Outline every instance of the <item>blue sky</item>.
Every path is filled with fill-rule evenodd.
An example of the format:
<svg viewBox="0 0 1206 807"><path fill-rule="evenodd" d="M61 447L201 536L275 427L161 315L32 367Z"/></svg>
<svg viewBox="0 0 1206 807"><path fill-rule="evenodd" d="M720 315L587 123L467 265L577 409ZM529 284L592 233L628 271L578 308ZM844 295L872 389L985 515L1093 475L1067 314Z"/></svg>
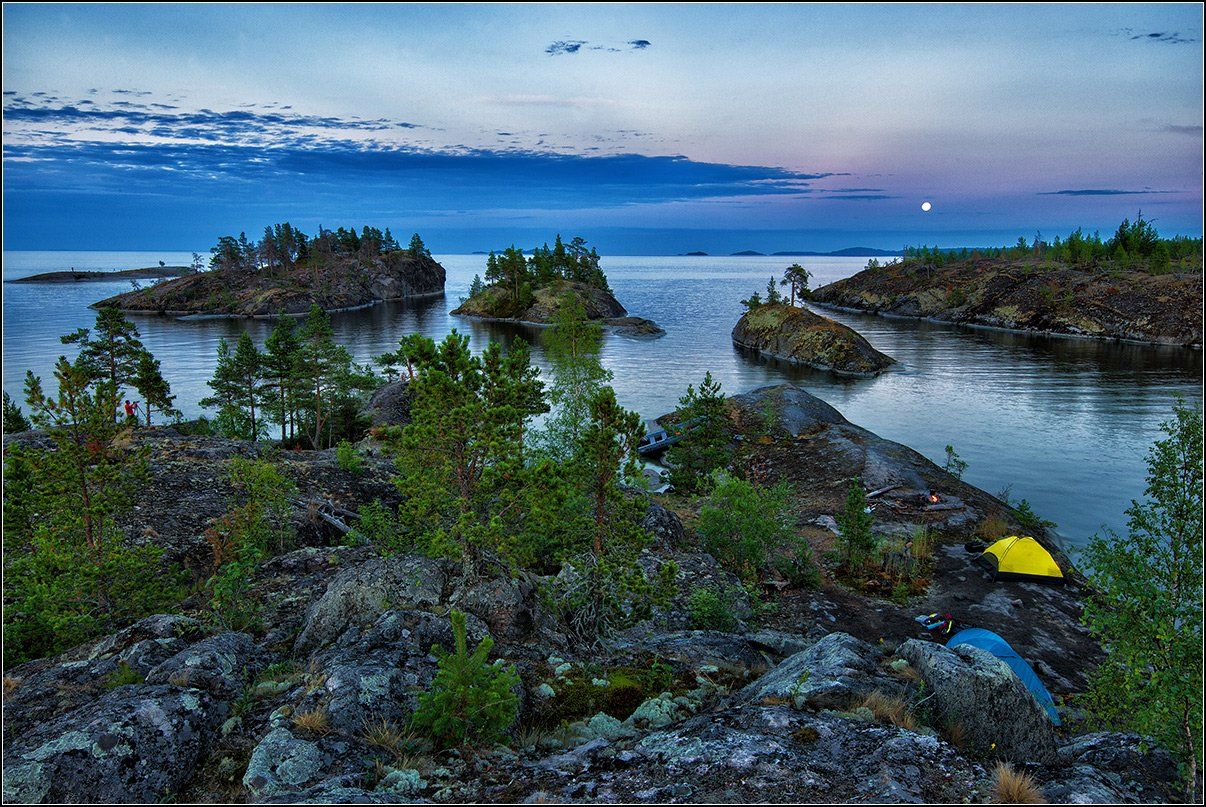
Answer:
<svg viewBox="0 0 1206 807"><path fill-rule="evenodd" d="M898 247L904 243L987 244L1084 227L1106 231L1141 207L1163 232L1202 233L1202 11L1200 5L565 6L322 6L9 5L4 6L4 236L7 249L203 249L220 235L288 219L306 228L366 223L422 233L435 251L468 251L546 239L554 232L581 234L611 253Z"/></svg>

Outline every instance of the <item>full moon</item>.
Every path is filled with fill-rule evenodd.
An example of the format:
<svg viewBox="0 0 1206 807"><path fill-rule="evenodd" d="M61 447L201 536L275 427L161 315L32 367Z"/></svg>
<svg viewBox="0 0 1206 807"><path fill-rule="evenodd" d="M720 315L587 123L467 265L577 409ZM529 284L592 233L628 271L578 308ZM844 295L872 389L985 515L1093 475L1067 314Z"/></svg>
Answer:
<svg viewBox="0 0 1206 807"><path fill-rule="evenodd" d="M926 201L921 204L921 208L923 212L927 212L931 210L932 204L928 201Z"/></svg>

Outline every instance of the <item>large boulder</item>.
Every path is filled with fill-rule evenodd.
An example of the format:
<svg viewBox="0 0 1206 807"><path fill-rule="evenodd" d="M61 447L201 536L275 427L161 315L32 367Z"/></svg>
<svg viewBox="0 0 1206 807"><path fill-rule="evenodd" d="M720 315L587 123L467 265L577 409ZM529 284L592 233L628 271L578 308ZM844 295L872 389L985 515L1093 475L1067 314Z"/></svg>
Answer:
<svg viewBox="0 0 1206 807"><path fill-rule="evenodd" d="M908 639L895 651L921 675L930 694L932 708L947 724L960 727L969 751L1021 763L1053 763L1056 759L1056 736L1048 715L1006 663L980 648L964 645L951 649L934 642Z"/></svg>
<svg viewBox="0 0 1206 807"><path fill-rule="evenodd" d="M125 803L156 802L177 792L194 773L227 709L206 691L165 685L117 687L106 695L58 717L22 735L6 737L3 792L5 802L62 803L94 802Z"/></svg>
<svg viewBox="0 0 1206 807"><path fill-rule="evenodd" d="M331 728L338 733L352 737L362 732L366 721L385 720L402 725L407 724L417 704L418 695L427 689L437 670L437 662L431 651L434 644L452 650L453 637L449 618L418 610L391 610L382 614L366 629L354 623L329 647L312 656L310 663L316 672L313 685L295 706L296 711L325 710ZM470 614L466 620L467 639L472 647L487 634L485 625Z"/></svg>
<svg viewBox="0 0 1206 807"><path fill-rule="evenodd" d="M260 654L249 634L236 632L225 632L193 644L153 668L146 676L146 684L166 683L182 687L203 689L221 698L232 699L242 691L250 678L262 666Z"/></svg>
<svg viewBox="0 0 1206 807"><path fill-rule="evenodd" d="M872 646L848 634L839 632L829 634L808 648L789 657L737 693L738 702L787 702L799 708L809 707L837 709L847 709L856 697L878 690L888 693L901 689L900 680L885 675L879 665L880 653Z"/></svg>
<svg viewBox="0 0 1206 807"><path fill-rule="evenodd" d="M527 764L507 778L523 782L523 790L473 793L464 800L479 801L522 793L529 801L613 803L747 803L754 802L815 803L869 802L955 803L982 801L988 796L986 771L939 739L890 726L882 726L830 712L807 713L789 707L748 704L715 712L703 712L644 735L628 747L598 739L562 756L566 764L553 765L557 757Z"/></svg>
<svg viewBox="0 0 1206 807"><path fill-rule="evenodd" d="M254 800L258 800L303 789L319 781L325 768L331 761L331 757L316 742L296 737L285 727L277 727L268 733L256 746L248 763L242 782Z"/></svg>
<svg viewBox="0 0 1206 807"><path fill-rule="evenodd" d="M538 586L530 576L524 575L515 578L503 575L477 581L467 586L458 587L449 599L449 606L479 618L487 625L493 638L499 641L518 641L528 638L540 628L555 629L540 603Z"/></svg>
<svg viewBox="0 0 1206 807"><path fill-rule="evenodd" d="M412 394L407 377L378 388L371 396L366 407L366 413L370 419L372 426L395 425L407 425L410 421L410 411Z"/></svg>
<svg viewBox="0 0 1206 807"><path fill-rule="evenodd" d="M392 555L387 557L371 557L363 562L341 570L328 584L323 594L308 607L302 629L295 643L295 653L304 655L335 640L353 623L370 624L387 610L434 606L440 604L448 578L446 564L438 560L412 555Z"/></svg>
<svg viewBox="0 0 1206 807"><path fill-rule="evenodd" d="M145 676L155 667L173 655L187 648L191 642L202 635L202 626L194 620L183 616L162 614L149 616L118 632L68 650L56 657L37 660L5 669L6 686L3 715L6 738L19 737L55 719L58 715L71 711L100 697L119 677Z"/></svg>
<svg viewBox="0 0 1206 807"><path fill-rule="evenodd" d="M675 513L659 504L651 502L646 511L641 523L642 528L654 538L656 548L665 551L673 550L677 546L681 545L684 534L684 529L681 521Z"/></svg>

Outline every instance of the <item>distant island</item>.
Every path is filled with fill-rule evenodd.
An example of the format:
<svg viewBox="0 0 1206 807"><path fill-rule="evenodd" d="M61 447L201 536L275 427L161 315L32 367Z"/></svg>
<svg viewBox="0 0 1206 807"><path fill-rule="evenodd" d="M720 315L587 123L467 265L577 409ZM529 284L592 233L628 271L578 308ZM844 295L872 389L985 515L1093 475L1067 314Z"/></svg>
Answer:
<svg viewBox="0 0 1206 807"><path fill-rule="evenodd" d="M774 257L891 257L900 255L899 250L894 251L862 247L849 247L833 251L777 251L769 254ZM729 254L733 257L766 257L768 254L754 250L745 250ZM685 255L694 256L706 256L707 252L689 252Z"/></svg>
<svg viewBox="0 0 1206 807"><path fill-rule="evenodd" d="M579 304L588 319L602 321L628 336L660 336L664 331L650 320L631 316L615 297L601 268L599 255L594 248L587 249L585 239L576 237L567 244L557 234L553 247L547 244L531 251L531 257L525 256L525 251L512 246L498 253L490 252L487 256L485 278L474 276L469 296L452 314L490 320L508 321L542 325L550 324L559 309L570 300Z"/></svg>
<svg viewBox="0 0 1206 807"><path fill-rule="evenodd" d="M1011 248L946 250L935 247L905 248L902 260L880 265L874 258L863 272L815 290L811 301L835 308L1014 330L1196 347L1202 345L1202 238L1164 238L1140 215L1135 222L1124 221L1108 241L1078 230L1064 240L1027 242L1023 237Z"/></svg>
<svg viewBox="0 0 1206 807"><path fill-rule="evenodd" d="M7 281L9 283L62 283L85 282L108 282L124 280L157 279L176 277L194 272L193 266L162 266L115 271L88 270L84 271L70 270L47 272Z"/></svg>
<svg viewBox="0 0 1206 807"><path fill-rule="evenodd" d="M179 316L272 317L282 315L302 315L315 305L327 312L363 308L383 301L442 294L446 277L445 268L433 259L417 233L404 250L387 230L375 228L320 230L312 239L287 222L266 228L262 239L255 243L245 236L223 236L211 250L210 269L101 300L91 307Z"/></svg>

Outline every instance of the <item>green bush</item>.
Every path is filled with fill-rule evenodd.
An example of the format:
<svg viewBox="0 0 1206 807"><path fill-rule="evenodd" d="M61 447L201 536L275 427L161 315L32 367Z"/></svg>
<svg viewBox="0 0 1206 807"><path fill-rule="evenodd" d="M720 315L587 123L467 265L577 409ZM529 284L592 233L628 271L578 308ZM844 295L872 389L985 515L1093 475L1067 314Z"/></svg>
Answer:
<svg viewBox="0 0 1206 807"><path fill-rule="evenodd" d="M725 600L712 589L700 588L692 592L688 601L691 628L699 630L707 630L730 631L735 627L736 621Z"/></svg>
<svg viewBox="0 0 1206 807"><path fill-rule="evenodd" d="M467 650L465 614L453 610L451 618L455 646L453 652L446 652L436 645L431 651L439 657L439 669L428 690L421 694L413 719L414 726L426 734L437 747L476 746L491 744L499 740L514 723L518 714L518 699L513 690L520 683L513 667L505 667L499 662L489 663L487 659L494 642L486 636L471 653Z"/></svg>
<svg viewBox="0 0 1206 807"><path fill-rule="evenodd" d="M698 528L705 549L747 584L758 584L760 570L770 552L779 550L781 545L794 537L788 527L785 516L788 489L784 484L765 489L721 471L713 474L713 490L701 511Z"/></svg>
<svg viewBox="0 0 1206 807"><path fill-rule="evenodd" d="M362 472L364 463L355 446L350 442L343 440L338 443L336 447L336 463L338 468L343 471L354 474L358 474Z"/></svg>
<svg viewBox="0 0 1206 807"><path fill-rule="evenodd" d="M841 561L847 572L856 575L862 573L865 563L876 549L876 540L872 530L874 521L872 516L868 511L865 492L860 479L856 478L849 487L846 500L842 512L837 515L836 520L839 530L838 542Z"/></svg>

